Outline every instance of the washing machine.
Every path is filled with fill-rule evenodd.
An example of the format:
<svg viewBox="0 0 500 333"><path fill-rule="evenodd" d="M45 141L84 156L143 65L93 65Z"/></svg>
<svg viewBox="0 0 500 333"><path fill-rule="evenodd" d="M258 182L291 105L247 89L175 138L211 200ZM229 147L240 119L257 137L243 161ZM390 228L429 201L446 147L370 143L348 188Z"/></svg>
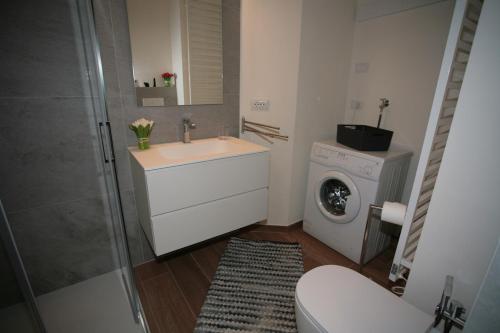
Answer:
<svg viewBox="0 0 500 333"><path fill-rule="evenodd" d="M368 210L370 204L382 205L384 201L400 201L405 183L412 152L400 146L393 144L388 152L372 152L358 151L342 145L334 141L323 141L312 144L303 226L304 231L359 264ZM365 263L387 248L391 240L391 235L384 230L379 220L374 218L369 235Z"/></svg>

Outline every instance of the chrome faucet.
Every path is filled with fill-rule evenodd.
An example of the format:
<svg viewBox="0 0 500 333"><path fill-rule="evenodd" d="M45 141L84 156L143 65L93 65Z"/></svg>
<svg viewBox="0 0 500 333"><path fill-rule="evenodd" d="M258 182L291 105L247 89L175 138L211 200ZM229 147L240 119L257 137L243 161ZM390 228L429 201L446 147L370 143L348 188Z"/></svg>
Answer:
<svg viewBox="0 0 500 333"><path fill-rule="evenodd" d="M453 276L447 275L444 289L442 294L440 303L436 306L435 313L435 318L434 322L432 326L437 327L443 319L445 323L444 326L444 332L449 333L454 325L455 326L460 329L464 329L466 318L464 320L465 308L458 300L451 299L453 287Z"/></svg>
<svg viewBox="0 0 500 333"><path fill-rule="evenodd" d="M184 120L183 118L183 142L185 143L189 143L191 142L190 133L190 129L194 129L196 128L196 124L192 122L191 121L189 118L185 118Z"/></svg>

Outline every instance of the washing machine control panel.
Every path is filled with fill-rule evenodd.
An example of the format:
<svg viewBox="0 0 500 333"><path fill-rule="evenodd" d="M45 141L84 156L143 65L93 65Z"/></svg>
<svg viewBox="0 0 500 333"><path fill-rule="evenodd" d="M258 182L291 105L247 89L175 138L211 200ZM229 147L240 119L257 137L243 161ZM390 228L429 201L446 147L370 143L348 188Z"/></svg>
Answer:
<svg viewBox="0 0 500 333"><path fill-rule="evenodd" d="M382 163L377 161L369 160L369 159L353 155L348 152L338 151L334 149L330 149L314 144L311 156L311 160L327 166L335 166L340 167L351 173L361 177L375 180L379 179L382 168Z"/></svg>

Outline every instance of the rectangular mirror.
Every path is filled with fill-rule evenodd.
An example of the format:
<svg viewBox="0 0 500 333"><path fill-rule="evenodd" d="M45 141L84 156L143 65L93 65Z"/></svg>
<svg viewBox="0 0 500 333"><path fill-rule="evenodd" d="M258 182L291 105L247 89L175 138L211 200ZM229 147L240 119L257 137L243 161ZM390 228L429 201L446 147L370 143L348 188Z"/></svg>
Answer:
<svg viewBox="0 0 500 333"><path fill-rule="evenodd" d="M221 0L127 0L128 17L131 45L133 70L138 106L160 106L214 104L223 104L223 70L222 7Z"/></svg>

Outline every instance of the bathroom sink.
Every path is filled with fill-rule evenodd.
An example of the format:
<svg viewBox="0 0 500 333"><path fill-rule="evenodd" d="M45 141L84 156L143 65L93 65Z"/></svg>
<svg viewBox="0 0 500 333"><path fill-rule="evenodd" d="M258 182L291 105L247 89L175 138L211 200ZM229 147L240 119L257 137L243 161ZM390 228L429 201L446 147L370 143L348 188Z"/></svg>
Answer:
<svg viewBox="0 0 500 333"><path fill-rule="evenodd" d="M210 140L203 140L193 141L188 144L181 143L172 145L168 145L158 148L160 154L168 159L199 158L205 156L210 156L229 153L235 144L235 140L208 139Z"/></svg>
<svg viewBox="0 0 500 333"><path fill-rule="evenodd" d="M151 145L150 149L146 150L140 150L135 147L130 147L129 151L141 166L146 170L151 170L216 159L261 152L269 150L266 147L260 146L247 141L231 137L226 137L223 139L217 138L213 138L198 140L194 140L189 143L184 143L180 142Z"/></svg>
<svg viewBox="0 0 500 333"><path fill-rule="evenodd" d="M194 140L189 143L179 142L153 145L147 150L140 150L134 147L129 147L132 176L139 220L153 250L157 256L165 254L232 231L266 219L269 177L269 149L265 147L240 139L230 137L223 139L215 138L200 140Z"/></svg>

